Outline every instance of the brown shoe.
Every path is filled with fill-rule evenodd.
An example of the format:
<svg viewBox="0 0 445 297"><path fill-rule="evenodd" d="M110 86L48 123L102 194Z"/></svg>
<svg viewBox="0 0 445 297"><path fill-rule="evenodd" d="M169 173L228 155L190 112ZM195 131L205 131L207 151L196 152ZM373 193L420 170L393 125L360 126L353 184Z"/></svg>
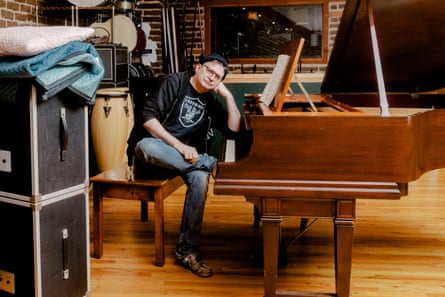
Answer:
<svg viewBox="0 0 445 297"><path fill-rule="evenodd" d="M210 277L214 274L212 269L208 266L201 260L199 260L196 254L192 253L181 259L177 259L178 263L183 266L190 270L193 273L201 277Z"/></svg>

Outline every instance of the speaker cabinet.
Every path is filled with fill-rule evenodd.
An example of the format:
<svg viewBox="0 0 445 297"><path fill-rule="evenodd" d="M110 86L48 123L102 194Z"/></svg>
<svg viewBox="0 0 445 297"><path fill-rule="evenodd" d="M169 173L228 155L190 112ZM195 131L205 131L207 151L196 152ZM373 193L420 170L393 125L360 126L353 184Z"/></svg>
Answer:
<svg viewBox="0 0 445 297"><path fill-rule="evenodd" d="M104 66L104 76L101 83L112 83L117 84L128 81L129 75L129 55L127 47L121 47L114 44L110 44L106 45L96 45L95 47L103 62Z"/></svg>

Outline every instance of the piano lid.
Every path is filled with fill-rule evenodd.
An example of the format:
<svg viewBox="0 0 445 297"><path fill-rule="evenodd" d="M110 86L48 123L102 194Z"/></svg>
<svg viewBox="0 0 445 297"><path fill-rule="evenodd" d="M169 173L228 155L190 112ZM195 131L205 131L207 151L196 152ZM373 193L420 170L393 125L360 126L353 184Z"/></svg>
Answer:
<svg viewBox="0 0 445 297"><path fill-rule="evenodd" d="M383 76L386 92L405 92L412 93L436 90L445 86L445 0L348 0L346 4L325 75L321 88L321 93L374 93L378 92L377 78L372 47L367 1L371 4L379 48Z"/></svg>

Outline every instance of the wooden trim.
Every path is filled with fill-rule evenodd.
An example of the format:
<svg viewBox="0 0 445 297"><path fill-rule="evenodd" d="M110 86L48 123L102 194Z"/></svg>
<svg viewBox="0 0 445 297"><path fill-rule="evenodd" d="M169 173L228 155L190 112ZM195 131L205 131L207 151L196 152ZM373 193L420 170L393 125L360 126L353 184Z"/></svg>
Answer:
<svg viewBox="0 0 445 297"><path fill-rule="evenodd" d="M246 74L231 74L230 72L224 81L224 83L267 83L270 79L271 73ZM295 73L292 81L309 82L317 83L317 82L321 83L324 76L324 72L318 72L316 73Z"/></svg>
<svg viewBox="0 0 445 297"><path fill-rule="evenodd" d="M207 28L204 33L205 43L205 54L209 54L211 47L211 35L210 31L211 25L211 8L219 7L260 6L282 6L319 4L323 4L323 14L322 43L321 58L302 58L303 63L309 63L314 64L318 63L323 64L327 63L329 51L328 47L329 31L328 33L329 21L329 0L281 0L278 5L277 2L272 0L247 0L243 1L237 0L205 0L203 3L205 13L204 14L204 28ZM274 64L274 58L257 58L253 59L245 58L230 58L229 64Z"/></svg>

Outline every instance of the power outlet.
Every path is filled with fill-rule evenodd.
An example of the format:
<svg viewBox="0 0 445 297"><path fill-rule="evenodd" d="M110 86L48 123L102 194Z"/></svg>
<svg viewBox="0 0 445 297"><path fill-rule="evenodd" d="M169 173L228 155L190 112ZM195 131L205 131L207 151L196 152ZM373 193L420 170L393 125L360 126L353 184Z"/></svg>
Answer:
<svg viewBox="0 0 445 297"><path fill-rule="evenodd" d="M15 287L14 274L3 270L0 270L0 290L13 294L15 294Z"/></svg>
<svg viewBox="0 0 445 297"><path fill-rule="evenodd" d="M12 168L11 163L11 152L9 151L4 150L0 150L0 171L7 172L11 172Z"/></svg>

